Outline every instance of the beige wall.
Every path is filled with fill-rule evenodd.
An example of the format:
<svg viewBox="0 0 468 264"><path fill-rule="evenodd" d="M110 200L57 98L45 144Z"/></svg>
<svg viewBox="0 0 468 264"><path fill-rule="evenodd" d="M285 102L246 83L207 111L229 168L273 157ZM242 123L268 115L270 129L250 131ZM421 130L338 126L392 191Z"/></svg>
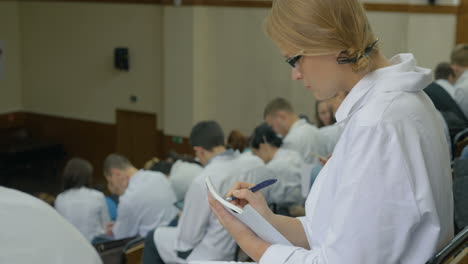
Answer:
<svg viewBox="0 0 468 264"><path fill-rule="evenodd" d="M290 67L285 62L279 51L270 39L263 33L262 24L268 10L251 8L227 8L195 7L195 15L195 49L196 75L195 96L200 98L196 101L195 121L206 119L213 119L218 120L227 132L233 129L237 129L250 134L255 126L262 122L264 106L272 99L279 96L285 97L293 102L297 112L313 115L314 101L311 93L299 84L294 86L290 78Z"/></svg>
<svg viewBox="0 0 468 264"><path fill-rule="evenodd" d="M0 2L0 20L10 19L0 25L0 32L5 31L17 48L14 57L16 61L16 81L9 80L9 92L16 100L5 100L0 110L21 107L21 97L26 110L41 113L109 123L115 122L115 108L158 113L159 119L159 128L163 128L167 134L187 136L193 124L202 119L217 119L227 131L236 128L248 133L261 122L263 109L267 102L276 96L283 96L292 101L298 113L304 113L314 118L314 98L301 84L290 80L290 69L275 46L263 33L262 22L268 11L264 8L194 7L178 7L147 5L44 2L23 1L19 4ZM381 12L368 12L374 30L381 39L383 52L389 57L401 52L414 52L421 65L432 68L438 62L447 59L455 37L455 15L415 14ZM119 72L113 68L113 49L118 46L129 46L131 72ZM141 101L135 104L128 102L131 94L137 95ZM6 103L14 105L5 108Z"/></svg>
<svg viewBox="0 0 468 264"><path fill-rule="evenodd" d="M187 136L193 123L193 114L194 110L193 103L194 60L193 55L194 51L193 42L193 8L189 7L181 7L177 8L169 7L165 7L163 18L164 35L163 39L164 47L163 73L164 87L164 132L172 135Z"/></svg>
<svg viewBox="0 0 468 264"><path fill-rule="evenodd" d="M4 41L5 47L4 61L5 67L5 78L0 81L0 113L6 113L21 110L22 108L21 95L21 61L20 42L21 44L19 25L19 9L17 1L6 1L4 2L0 2L0 41Z"/></svg>
<svg viewBox="0 0 468 264"><path fill-rule="evenodd" d="M455 15L435 14L412 14L409 16L408 31L408 50L413 53L414 53L418 61L418 64L424 67L434 69L439 62L449 62L451 50L453 49L456 39L456 22L457 20Z"/></svg>
<svg viewBox="0 0 468 264"><path fill-rule="evenodd" d="M164 15L165 59L171 57L173 61L165 61L164 73L165 85L165 129L167 133L186 136L194 123L200 120L209 119L218 120L226 131L236 128L246 133L250 133L255 125L261 123L263 109L267 102L276 96L282 96L292 101L298 113L304 113L314 118L314 97L301 84L290 80L290 68L283 60L274 44L266 37L262 30L262 22L269 10L258 8L198 7L164 7ZM413 52L421 66L432 68L442 60L447 60L450 49L454 42L456 21L453 15L414 14L385 12L368 12L374 30L381 39L383 53L389 57L402 52ZM433 26L438 34L433 34L433 30L426 29ZM180 55L175 57L178 49ZM185 92L187 97L182 96Z"/></svg>
<svg viewBox="0 0 468 264"><path fill-rule="evenodd" d="M162 114L162 6L152 5L38 2L26 2L20 3L23 62L23 97L25 109L29 111L108 123L115 122L115 109L120 108ZM128 47L130 51L130 72L124 72L113 69L113 49L120 46ZM130 103L129 95L137 95L139 100L136 104Z"/></svg>

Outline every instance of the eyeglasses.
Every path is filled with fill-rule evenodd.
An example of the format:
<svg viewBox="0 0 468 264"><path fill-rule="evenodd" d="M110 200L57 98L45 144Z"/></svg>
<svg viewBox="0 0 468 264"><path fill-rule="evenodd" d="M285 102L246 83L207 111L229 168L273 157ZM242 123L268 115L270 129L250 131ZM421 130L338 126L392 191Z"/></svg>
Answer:
<svg viewBox="0 0 468 264"><path fill-rule="evenodd" d="M298 54L290 58L287 58L286 61L292 68L296 68L297 65L296 65L299 60L304 56L300 54L304 52L302 51L301 50Z"/></svg>

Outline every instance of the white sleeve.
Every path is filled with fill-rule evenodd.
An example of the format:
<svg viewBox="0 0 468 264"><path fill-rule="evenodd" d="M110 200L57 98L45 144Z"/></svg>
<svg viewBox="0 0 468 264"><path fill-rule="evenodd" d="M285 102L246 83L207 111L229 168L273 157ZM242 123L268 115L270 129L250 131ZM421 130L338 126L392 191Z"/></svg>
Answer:
<svg viewBox="0 0 468 264"><path fill-rule="evenodd" d="M420 230L421 216L414 197L412 188L413 184L409 173L408 164L405 159L404 142L393 136L387 136L383 133L375 129L362 129L355 138L351 139L350 152L345 160L340 160L340 171L348 173L335 187L334 198L328 205L321 204L322 212L329 214L330 222L318 246L311 245L311 250L295 247L279 245L271 245L260 260L260 264L300 263L315 264L356 263L364 264L387 263L399 263L403 254L411 245L411 239L415 231ZM325 205L330 210L322 210ZM314 237L314 234L307 234L308 237ZM432 247L429 244L423 246Z"/></svg>
<svg viewBox="0 0 468 264"><path fill-rule="evenodd" d="M207 196L207 190L202 176L198 176L192 183L185 197L183 211L178 226L177 250L183 252L191 250L204 238L208 224L211 211L209 207Z"/></svg>
<svg viewBox="0 0 468 264"><path fill-rule="evenodd" d="M137 219L136 214L133 210L132 204L127 200L120 200L118 207L118 213L116 221L113 228L114 239L120 239L134 236L138 234L138 224L136 220Z"/></svg>
<svg viewBox="0 0 468 264"><path fill-rule="evenodd" d="M101 224L105 229L106 224L110 221L109 212L107 205L106 199L104 195L100 195L100 203L99 218L101 222Z"/></svg>

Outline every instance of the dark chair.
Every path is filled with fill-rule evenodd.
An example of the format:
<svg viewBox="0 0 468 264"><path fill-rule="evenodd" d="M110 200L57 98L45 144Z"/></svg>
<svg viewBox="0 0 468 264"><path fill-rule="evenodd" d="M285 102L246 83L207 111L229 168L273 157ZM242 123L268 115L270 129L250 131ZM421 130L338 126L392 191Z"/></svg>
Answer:
<svg viewBox="0 0 468 264"><path fill-rule="evenodd" d="M132 237L128 238L108 241L95 244L94 246L100 256L102 260L103 264L118 264L122 262L122 254L123 250L129 242L130 242L136 239L138 237Z"/></svg>
<svg viewBox="0 0 468 264"><path fill-rule="evenodd" d="M145 237L137 237L126 244L122 250L122 259L121 263L124 264L138 264L142 263L142 260L144 248Z"/></svg>
<svg viewBox="0 0 468 264"><path fill-rule="evenodd" d="M454 218L455 222L456 230L459 230L468 227L468 175L463 177L456 177L453 182L454 209Z"/></svg>

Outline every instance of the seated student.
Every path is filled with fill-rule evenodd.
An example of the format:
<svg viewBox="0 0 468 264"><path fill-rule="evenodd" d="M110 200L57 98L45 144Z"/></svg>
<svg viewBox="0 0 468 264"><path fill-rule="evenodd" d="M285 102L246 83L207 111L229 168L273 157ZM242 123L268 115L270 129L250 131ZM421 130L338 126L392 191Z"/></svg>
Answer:
<svg viewBox="0 0 468 264"><path fill-rule="evenodd" d="M0 217L2 225L0 229L0 263L28 264L33 263L61 264L65 263L70 264L98 264L102 262L96 251L81 233L48 204L30 195L11 189L0 187L0 206L1 210Z"/></svg>
<svg viewBox="0 0 468 264"><path fill-rule="evenodd" d="M261 162L244 162L239 159L240 153L230 150L226 150L223 131L216 121L203 121L196 124L191 131L190 140L197 156L204 167L201 173L195 178L186 195L184 208L177 227L161 227L156 229L153 236L150 232L146 238L143 263L183 263L196 260L234 260L235 244L232 238L223 228L211 212L208 204L205 177L210 176L215 188L221 192L226 192L243 173L256 167L261 166Z"/></svg>
<svg viewBox="0 0 468 264"><path fill-rule="evenodd" d="M435 82L434 83L445 90L452 98L454 97L456 78L455 73L453 69L449 63L443 62L437 65L434 71Z"/></svg>
<svg viewBox="0 0 468 264"><path fill-rule="evenodd" d="M55 205L56 210L82 233L88 241L92 241L97 236L105 232L105 226L110 220L107 206L104 194L96 190L89 188L93 172L93 167L88 161L78 158L72 158L67 164L64 170L64 191L56 198Z"/></svg>
<svg viewBox="0 0 468 264"><path fill-rule="evenodd" d="M435 70L435 77L436 81L427 86L424 90L442 115L449 130L452 138L459 132L468 126L468 120L463 112L453 98L455 90L452 84L455 83L455 73L448 63L440 63Z"/></svg>
<svg viewBox="0 0 468 264"><path fill-rule="evenodd" d="M192 162L187 159L178 158L175 161L170 170L169 175L169 180L175 192L178 202L183 200L190 186L193 181L202 171L202 167L198 163Z"/></svg>
<svg viewBox="0 0 468 264"><path fill-rule="evenodd" d="M227 148L232 150L237 151L241 154L239 158L244 161L247 162L252 162L263 163L263 162L258 156L254 155L249 147L249 140L243 133L238 130L234 130L229 134L227 142Z"/></svg>
<svg viewBox="0 0 468 264"><path fill-rule="evenodd" d="M227 143L227 148L239 151L241 153L248 149L249 144L248 139L241 131L237 130L232 130L228 136Z"/></svg>
<svg viewBox="0 0 468 264"><path fill-rule="evenodd" d="M317 100L315 106L317 107L315 108L316 114L317 126L320 130L320 128L332 125L336 123L336 120L334 115L332 111L331 105L328 102L328 100L323 100L321 101Z"/></svg>
<svg viewBox="0 0 468 264"><path fill-rule="evenodd" d="M332 154L333 150L337 143L342 133L342 129L340 125L336 124L334 113L332 111L332 105L331 100L335 101L338 99L331 98L333 99L318 101L316 103L316 116L318 123L319 131L321 135L321 139L322 149L320 155L327 157Z"/></svg>
<svg viewBox="0 0 468 264"><path fill-rule="evenodd" d="M161 173L136 169L129 160L122 156L117 154L111 154L105 159L104 166L104 174L113 191L120 196L117 215L117 219L115 223L110 222L106 228L106 233L118 239L135 236L146 236L147 232L161 225L168 225L176 216L179 212L173 204L176 202L176 197L167 178Z"/></svg>
<svg viewBox="0 0 468 264"><path fill-rule="evenodd" d="M282 141L268 124L263 124L255 128L251 140L251 144L252 152L263 160L266 165L252 170L246 174L245 181L249 182L258 183L270 179L278 179L278 182L270 187L263 190L266 200L270 204L276 204L279 209L286 209L290 206L295 205L302 204L303 200L301 190L301 174L302 158L297 151L281 148Z"/></svg>
<svg viewBox="0 0 468 264"><path fill-rule="evenodd" d="M316 156L321 152L320 134L318 128L308 123L304 119L300 119L297 114L295 114L292 106L285 98L276 98L267 105L264 111L264 121L269 124L277 134L283 136L283 147L285 148L294 150L300 153L304 161L310 163L316 161Z"/></svg>
<svg viewBox="0 0 468 264"><path fill-rule="evenodd" d="M455 87L455 101L456 101L466 117L468 117L468 44L458 44L452 52L451 57L451 65L455 73L456 80Z"/></svg>

